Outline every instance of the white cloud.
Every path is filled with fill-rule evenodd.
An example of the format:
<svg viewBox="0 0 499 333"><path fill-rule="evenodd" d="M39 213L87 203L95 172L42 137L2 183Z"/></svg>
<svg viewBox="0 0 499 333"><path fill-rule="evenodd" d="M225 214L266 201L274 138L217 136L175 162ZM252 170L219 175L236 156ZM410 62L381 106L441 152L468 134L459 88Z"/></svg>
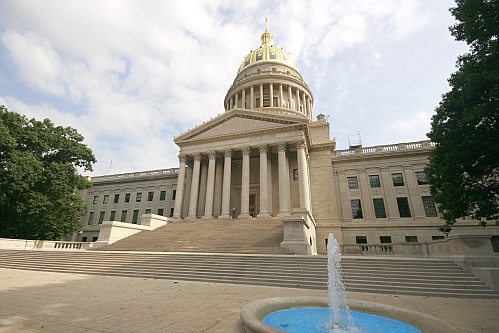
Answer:
<svg viewBox="0 0 499 333"><path fill-rule="evenodd" d="M264 15L269 15L269 30L273 33L275 44L291 52L315 96L315 113L331 114L333 136L337 136L340 148L346 135L362 129L363 137L381 141L390 140L403 132L389 129L407 126L416 129L427 120L412 115L433 111L435 101L421 83L417 94L412 93L422 78L418 77L418 69L406 72L428 53L424 38L440 43L435 36L445 36L448 43L446 27L448 19L447 7L452 5L452 1L429 3L418 0L361 0L343 1L301 0L244 2L227 0L174 2L117 0L87 1L42 1L17 0L0 3L0 58L7 60L0 65L0 75L15 75L11 80L0 79L0 96L10 109L37 118L49 117L56 123L76 127L97 156L96 174L108 172L109 162L113 158L113 172L176 167L178 150L172 141L173 137L223 112L223 99L235 76L239 65L245 55L260 45L260 36L265 27ZM439 49L431 60L444 62L453 51ZM414 55L398 57L396 53L406 49ZM413 107L404 109L404 97ZM406 81L414 81L414 85L399 84ZM401 111L395 115L391 113L394 108ZM432 33L438 27L440 34ZM424 131L418 136L424 140Z"/></svg>

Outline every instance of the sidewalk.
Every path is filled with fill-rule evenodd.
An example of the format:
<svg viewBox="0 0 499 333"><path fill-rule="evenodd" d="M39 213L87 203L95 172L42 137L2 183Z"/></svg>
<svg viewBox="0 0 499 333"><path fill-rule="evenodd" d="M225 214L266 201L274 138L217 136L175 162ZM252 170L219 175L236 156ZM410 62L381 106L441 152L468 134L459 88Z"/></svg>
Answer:
<svg viewBox="0 0 499 333"><path fill-rule="evenodd" d="M287 296L326 296L324 291L176 281L98 276L88 275L39 272L4 269L0 268L0 333L10 332L118 332L122 333L173 332L185 333L190 332L245 333L238 313L243 306L255 300L265 298ZM388 304L433 315L451 324L460 332L473 333L499 333L499 299L487 300L405 296L393 296L363 293L347 293L347 298Z"/></svg>

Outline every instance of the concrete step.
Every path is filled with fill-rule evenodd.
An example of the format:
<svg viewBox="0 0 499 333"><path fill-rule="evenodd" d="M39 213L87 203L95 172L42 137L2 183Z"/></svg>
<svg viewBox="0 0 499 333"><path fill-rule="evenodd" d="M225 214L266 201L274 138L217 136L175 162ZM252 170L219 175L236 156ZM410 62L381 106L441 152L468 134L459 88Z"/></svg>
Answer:
<svg viewBox="0 0 499 333"><path fill-rule="evenodd" d="M222 283L244 284L327 290L327 261L325 257L317 256L226 255L179 253L138 253L82 251L24 251L0 250L0 267L18 269L106 275ZM343 271L347 290L353 291L413 295L456 297L499 298L499 293L489 289L475 277L463 271L452 263L440 261L420 260L409 260L413 266L400 272L395 272L383 265L368 269L355 267L355 263L363 260L344 258L343 262L351 266ZM427 267L447 266L442 273L435 269L426 270ZM392 266L398 260L390 259ZM452 273L448 268L453 268Z"/></svg>
<svg viewBox="0 0 499 333"><path fill-rule="evenodd" d="M279 218L263 219L257 219L205 220L182 221L168 224L153 231L145 231L119 241L99 250L106 251L143 251L166 252L197 252L255 254L292 254L291 252L280 247L283 237L282 223Z"/></svg>

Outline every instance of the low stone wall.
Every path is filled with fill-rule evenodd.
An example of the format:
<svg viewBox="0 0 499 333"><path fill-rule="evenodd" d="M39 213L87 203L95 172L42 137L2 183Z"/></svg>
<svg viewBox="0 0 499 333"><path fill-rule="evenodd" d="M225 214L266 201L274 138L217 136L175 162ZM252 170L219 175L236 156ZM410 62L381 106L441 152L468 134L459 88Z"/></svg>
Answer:
<svg viewBox="0 0 499 333"><path fill-rule="evenodd" d="M477 277L493 290L499 290L499 253L493 250L490 235L458 235L439 240L425 242L382 244L364 244L346 245L342 246L342 254L347 255L389 255L406 257L433 258L451 260L464 270L473 274Z"/></svg>
<svg viewBox="0 0 499 333"><path fill-rule="evenodd" d="M140 224L135 224L113 221L104 221L100 227L98 239L95 243L96 248L105 246L145 230L153 230L168 223L168 219L169 218L153 214L145 214L141 216Z"/></svg>
<svg viewBox="0 0 499 333"><path fill-rule="evenodd" d="M280 246L296 254L305 255L317 255L316 236L315 229L316 225L315 221L307 209L293 209L291 216L284 217L282 218L284 238Z"/></svg>
<svg viewBox="0 0 499 333"><path fill-rule="evenodd" d="M41 249L52 250L85 250L94 247L94 243L84 242L60 241L34 240L12 239L0 238L0 249L30 250L37 250Z"/></svg>

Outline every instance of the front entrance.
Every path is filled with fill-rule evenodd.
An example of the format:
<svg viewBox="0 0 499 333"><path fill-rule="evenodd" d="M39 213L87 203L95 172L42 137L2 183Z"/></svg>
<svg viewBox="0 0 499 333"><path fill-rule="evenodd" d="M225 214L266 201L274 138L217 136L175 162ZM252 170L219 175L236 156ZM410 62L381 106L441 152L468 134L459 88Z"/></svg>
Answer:
<svg viewBox="0 0 499 333"><path fill-rule="evenodd" d="M256 217L256 194L250 194L249 199L249 213L251 216L252 217Z"/></svg>

